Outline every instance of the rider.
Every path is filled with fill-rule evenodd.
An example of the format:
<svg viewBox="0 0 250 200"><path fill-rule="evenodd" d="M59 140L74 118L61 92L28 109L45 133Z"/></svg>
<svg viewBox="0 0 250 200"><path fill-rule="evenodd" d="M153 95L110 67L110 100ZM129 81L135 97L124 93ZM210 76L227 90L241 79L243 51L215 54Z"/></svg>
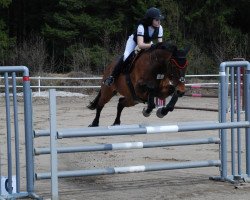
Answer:
<svg viewBox="0 0 250 200"><path fill-rule="evenodd" d="M117 78L121 71L124 62L127 58L134 50L137 45L138 45L139 49L145 49L149 48L153 46L153 44L152 40L157 39L158 39L158 42L162 42L163 33L163 29L161 25L160 24L160 20L164 19L164 18L161 14L160 10L154 7L152 7L147 10L145 15L143 19L140 20L138 24L136 29L132 35L130 35L127 41L125 50L123 55L119 60L115 67L114 68L112 73L104 82L105 85L110 86L114 83L115 78Z"/></svg>

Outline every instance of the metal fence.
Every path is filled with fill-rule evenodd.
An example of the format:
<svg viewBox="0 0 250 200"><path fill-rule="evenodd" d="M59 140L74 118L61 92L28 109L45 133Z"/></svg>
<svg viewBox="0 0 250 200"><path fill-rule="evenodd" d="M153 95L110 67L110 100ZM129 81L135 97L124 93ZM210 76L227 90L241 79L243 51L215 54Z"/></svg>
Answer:
<svg viewBox="0 0 250 200"><path fill-rule="evenodd" d="M53 83L53 82L60 81L83 81L87 83L89 81L99 81L103 78L98 76L92 77L47 77L38 76L34 77L30 77L30 81L31 86L30 87L34 90L32 91L36 91L40 94L42 90L53 89L64 89L62 90L69 89L95 89L100 88L99 84L94 85L93 83L88 84L76 85L71 84L67 85L64 83L60 85ZM186 75L186 78L190 79L195 78L200 78L204 79L209 78L213 78L218 79L219 75L217 74L208 74L204 75ZM218 85L217 81L212 83L189 83L185 85L188 86L198 86L202 85L211 86L216 86ZM21 83L22 77L16 77L17 83L16 87L21 89L22 85ZM0 88L4 88L5 86L6 85L2 84L2 79L3 81L4 77L0 77ZM48 81L51 81L52 83L53 84L48 84ZM13 77L9 77L10 80Z"/></svg>

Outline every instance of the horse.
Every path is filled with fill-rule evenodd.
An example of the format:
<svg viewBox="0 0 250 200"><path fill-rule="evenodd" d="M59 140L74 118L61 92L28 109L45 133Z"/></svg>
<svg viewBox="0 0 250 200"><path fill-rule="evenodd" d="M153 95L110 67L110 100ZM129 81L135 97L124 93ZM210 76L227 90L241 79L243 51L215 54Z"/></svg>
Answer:
<svg viewBox="0 0 250 200"><path fill-rule="evenodd" d="M154 98L164 99L171 95L172 96L168 104L164 107L158 109L156 113L157 117L162 118L170 112L172 112L179 97L183 96L185 92L185 75L187 68L187 61L186 56L190 49L190 45L189 45L183 49L178 49L177 46L169 42L160 42L155 45L154 48L150 48L146 50L141 50L142 52L134 58L129 70L120 74L119 76L111 86L106 86L103 82L111 73L117 61L113 61L106 69L103 75L102 84L98 94L95 98L87 107L92 110L96 110L96 115L93 121L89 126L90 127L99 126L99 120L101 112L105 104L109 102L112 97L118 92L122 97L120 97L117 106L117 113L113 125L120 125L121 123L120 119L122 111L125 107L129 107L134 106L139 103L147 103L147 108L144 108L142 112L145 117L149 116L155 107Z"/></svg>

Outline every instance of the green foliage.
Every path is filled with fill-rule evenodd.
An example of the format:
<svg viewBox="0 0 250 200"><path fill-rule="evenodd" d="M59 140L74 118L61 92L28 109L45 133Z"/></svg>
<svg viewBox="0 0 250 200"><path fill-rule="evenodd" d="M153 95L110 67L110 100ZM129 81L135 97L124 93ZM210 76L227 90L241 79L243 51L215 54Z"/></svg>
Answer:
<svg viewBox="0 0 250 200"><path fill-rule="evenodd" d="M0 56L1 64L3 65L6 58L9 52L9 47L12 41L8 36L7 34L6 27L7 29L6 24L4 20L0 18ZM0 7L5 8L7 8L11 2L11 0L0 0Z"/></svg>
<svg viewBox="0 0 250 200"><path fill-rule="evenodd" d="M111 57L109 52L104 48L97 45L95 45L92 47L88 47L83 44L85 43L78 43L70 46L67 50L72 60L72 70L77 71L81 71L86 73L95 72L98 74L102 73L102 70L103 72L105 66L111 61L110 57Z"/></svg>
<svg viewBox="0 0 250 200"><path fill-rule="evenodd" d="M109 57L110 54L109 53L105 48L101 47L98 45L94 45L90 50L90 55L92 66L93 66L92 71L98 70L99 74L103 72L104 66L106 66L110 60Z"/></svg>
<svg viewBox="0 0 250 200"><path fill-rule="evenodd" d="M78 36L78 32L76 31L66 30L58 28L53 28L47 24L45 24L45 26L43 30L43 34L48 38L51 38L57 40L69 41L73 39L77 34Z"/></svg>
<svg viewBox="0 0 250 200"><path fill-rule="evenodd" d="M42 57L48 57L46 63L51 63L49 67L53 71L66 72L71 70L78 71L83 71L95 73L101 73L107 64L116 56L122 54L127 37L133 32L139 19L143 17L147 9L152 6L160 8L165 18L162 22L164 29L164 40L172 39L179 47L183 47L187 42L192 44L189 62L190 66L189 73L216 73L219 62L232 59L234 57L244 57L249 60L250 50L250 42L249 38L250 30L250 0L202 0L198 1L194 0L150 0L152 1L142 0L58 0L54 1L48 0L28 0L22 1L0 0L0 59L2 63L9 63L11 56L10 50L14 43L16 45L13 51L15 55L21 55L14 51L17 49L22 50L21 46L26 42L30 35L43 35L46 48L46 54ZM32 52L27 53L26 57L31 56ZM36 63L39 59L34 59L33 63Z"/></svg>
<svg viewBox="0 0 250 200"><path fill-rule="evenodd" d="M10 5L11 1L12 0L0 0L0 7L5 8L6 8Z"/></svg>
<svg viewBox="0 0 250 200"><path fill-rule="evenodd" d="M203 51L202 50L196 43L195 45L195 41L192 41L192 48L189 54L188 55L188 62L189 62L187 74L211 74L215 73L217 69L217 65L215 61L210 57L209 57L207 53Z"/></svg>

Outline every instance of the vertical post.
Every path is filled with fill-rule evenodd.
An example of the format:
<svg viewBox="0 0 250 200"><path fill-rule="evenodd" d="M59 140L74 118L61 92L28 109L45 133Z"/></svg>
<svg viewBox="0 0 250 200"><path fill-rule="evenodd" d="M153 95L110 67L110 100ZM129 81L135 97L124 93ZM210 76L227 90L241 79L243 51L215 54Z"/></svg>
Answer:
<svg viewBox="0 0 250 200"><path fill-rule="evenodd" d="M12 183L12 160L11 135L11 126L10 109L10 102L9 91L8 72L6 72L4 73L5 85L5 93L6 111L6 118L7 136L7 149L8 167L8 175L7 190L9 194L12 194L12 188L13 190Z"/></svg>
<svg viewBox="0 0 250 200"><path fill-rule="evenodd" d="M27 196L31 197L38 198L34 192L34 168L33 147L33 143L32 120L32 105L31 92L30 85L29 72L28 68L24 66L0 66L0 72L4 73L5 81L5 85L6 95L5 93L6 101L6 114L7 136L11 139L10 130L8 127L11 122L9 117L10 107L9 109L10 99L9 95L8 72L12 73L13 87L13 94L14 116L14 124L16 139L15 137L16 164L17 172L16 170L17 176L17 191L13 195L13 190L11 182L12 182L12 166L11 159L8 162L8 177L7 190L9 193L8 197L13 198L25 197ZM22 72L23 76L23 86L24 108L24 121L25 143L25 155L26 161L25 159L26 169L26 192L20 192L20 179L18 176L20 168L19 157L19 152L18 131L19 131L18 124L18 112L17 107L16 86L16 72ZM7 137L7 146L7 152L9 148L11 151L11 147L8 143L11 143L11 140L9 142ZM8 152L8 158L12 158L11 153Z"/></svg>
<svg viewBox="0 0 250 200"><path fill-rule="evenodd" d="M249 103L250 95L250 63L248 63L245 73L245 82L244 86L245 104L245 121L249 121L250 123L250 101ZM245 135L246 153L246 173L249 178L250 176L250 142L250 128L246 128L246 133L245 131L246 137Z"/></svg>
<svg viewBox="0 0 250 200"><path fill-rule="evenodd" d="M26 173L27 191L29 194L34 192L34 168L33 149L33 142L32 123L32 107L31 96L30 81L28 68L24 67L23 80L23 85L24 105L24 114L25 132L25 136L26 164Z"/></svg>
<svg viewBox="0 0 250 200"><path fill-rule="evenodd" d="M41 84L40 77L39 75L38 78L38 93L40 98L41 89L40 91L40 88Z"/></svg>
<svg viewBox="0 0 250 200"><path fill-rule="evenodd" d="M50 91L49 89L50 108L50 143L51 157L50 155L51 163L51 186L52 200L58 200L58 187L57 162L57 140L56 121L56 93L55 89L51 89Z"/></svg>
<svg viewBox="0 0 250 200"><path fill-rule="evenodd" d="M220 119L220 123L225 122L226 122L226 118L227 100L227 93L226 88L227 90L226 83L226 74L225 72L226 64L224 61L220 66L220 74L221 96L220 100L221 110ZM220 133L221 141L221 153L221 179L226 179L227 177L227 136L226 129L222 129Z"/></svg>
<svg viewBox="0 0 250 200"><path fill-rule="evenodd" d="M231 114L231 122L234 122L234 107L235 93L234 88L235 90L235 84L234 80L235 78L234 73L234 69L232 66L230 69L231 78L230 76L231 82L230 80L231 84L230 88L231 92L230 101L231 108L230 106ZM233 127L231 130L231 159L232 161L231 160L232 175L235 176L235 130Z"/></svg>
<svg viewBox="0 0 250 200"><path fill-rule="evenodd" d="M2 189L1 182L2 177L1 168L2 164L1 161L1 144L0 147L0 198L1 196L1 187Z"/></svg>
<svg viewBox="0 0 250 200"><path fill-rule="evenodd" d="M19 193L20 191L20 165L19 148L19 132L18 115L17 99L16 82L16 73L14 72L12 72L12 82L13 98L14 116L14 123L15 141L15 147L16 165L16 192Z"/></svg>
<svg viewBox="0 0 250 200"><path fill-rule="evenodd" d="M237 66L236 83L237 83L236 86L237 90L236 91L236 106L237 120L238 122L242 119L240 119L241 107L241 76L240 71L241 67L239 66ZM238 159L238 175L240 175L242 174L241 163L242 163L241 158L242 154L241 156L241 132L240 128L237 128L237 143Z"/></svg>

